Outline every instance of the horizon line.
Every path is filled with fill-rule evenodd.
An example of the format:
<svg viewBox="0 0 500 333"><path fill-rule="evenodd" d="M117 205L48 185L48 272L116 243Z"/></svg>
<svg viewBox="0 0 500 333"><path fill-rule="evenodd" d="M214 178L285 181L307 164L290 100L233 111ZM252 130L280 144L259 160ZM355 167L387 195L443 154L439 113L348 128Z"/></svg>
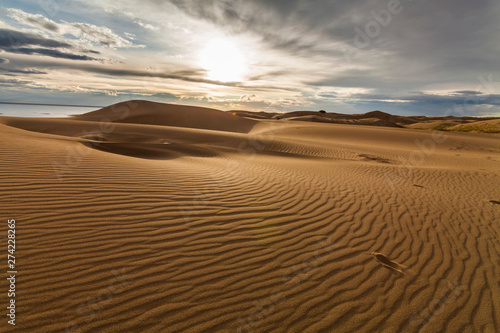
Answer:
<svg viewBox="0 0 500 333"><path fill-rule="evenodd" d="M106 106L103 106L87 105L67 104L47 103L40 103L20 102L0 101L0 104L4 104L21 105L34 105L53 106L73 107L77 107L102 108Z"/></svg>

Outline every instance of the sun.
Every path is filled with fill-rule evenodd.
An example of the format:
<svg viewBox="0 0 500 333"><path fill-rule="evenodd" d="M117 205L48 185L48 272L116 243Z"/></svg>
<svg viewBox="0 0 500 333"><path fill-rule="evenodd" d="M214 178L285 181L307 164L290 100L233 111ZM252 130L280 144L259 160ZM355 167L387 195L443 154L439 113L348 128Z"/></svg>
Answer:
<svg viewBox="0 0 500 333"><path fill-rule="evenodd" d="M245 70L245 63L243 54L235 44L226 39L212 39L202 51L200 57L200 65L208 71L208 75L210 79L224 82L241 81Z"/></svg>

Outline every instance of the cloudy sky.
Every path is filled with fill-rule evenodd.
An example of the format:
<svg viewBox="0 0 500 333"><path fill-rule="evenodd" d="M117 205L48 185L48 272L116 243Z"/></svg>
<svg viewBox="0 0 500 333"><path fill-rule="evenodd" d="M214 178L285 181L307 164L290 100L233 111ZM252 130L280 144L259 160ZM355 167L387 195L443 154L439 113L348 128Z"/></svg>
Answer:
<svg viewBox="0 0 500 333"><path fill-rule="evenodd" d="M496 0L246 0L121 0L117 1L95 0L2 0L0 11L0 101L97 105L107 105L130 99L145 99L173 103L208 106L225 110L236 109L273 111L318 110L347 113L359 113L376 110L399 114L500 116L500 1Z"/></svg>

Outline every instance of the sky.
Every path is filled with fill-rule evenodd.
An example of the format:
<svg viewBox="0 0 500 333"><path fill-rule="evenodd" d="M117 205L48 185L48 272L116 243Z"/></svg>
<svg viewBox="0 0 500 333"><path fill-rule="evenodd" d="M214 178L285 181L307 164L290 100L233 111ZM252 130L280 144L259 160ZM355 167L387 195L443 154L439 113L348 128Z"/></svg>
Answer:
<svg viewBox="0 0 500 333"><path fill-rule="evenodd" d="M170 103L205 106L223 110L243 110L276 112L306 110L346 113L361 113L378 110L400 115L455 116L500 116L500 1L496 0L253 0L114 0L3 0L0 9L0 101L95 105L104 106L132 99L142 99Z"/></svg>

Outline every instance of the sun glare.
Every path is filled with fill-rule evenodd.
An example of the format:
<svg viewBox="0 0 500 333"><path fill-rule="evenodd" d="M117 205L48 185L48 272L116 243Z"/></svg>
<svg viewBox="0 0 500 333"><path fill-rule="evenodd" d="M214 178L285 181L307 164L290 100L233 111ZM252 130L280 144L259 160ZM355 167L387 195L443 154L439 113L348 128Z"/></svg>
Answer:
<svg viewBox="0 0 500 333"><path fill-rule="evenodd" d="M208 43L201 53L200 62L201 66L208 71L209 79L225 82L234 81L238 81L242 80L245 69L245 63L243 55L236 45L229 41L224 39L214 39Z"/></svg>

